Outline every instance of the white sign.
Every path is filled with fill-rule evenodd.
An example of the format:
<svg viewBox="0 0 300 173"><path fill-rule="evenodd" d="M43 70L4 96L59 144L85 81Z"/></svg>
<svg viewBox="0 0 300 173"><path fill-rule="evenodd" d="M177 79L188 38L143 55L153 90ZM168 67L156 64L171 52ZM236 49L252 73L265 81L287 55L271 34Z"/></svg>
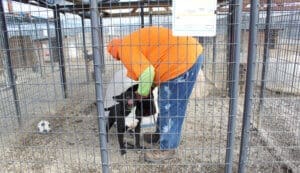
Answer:
<svg viewBox="0 0 300 173"><path fill-rule="evenodd" d="M217 0L173 0L173 35L182 36L216 36L216 15L215 13L217 5Z"/></svg>

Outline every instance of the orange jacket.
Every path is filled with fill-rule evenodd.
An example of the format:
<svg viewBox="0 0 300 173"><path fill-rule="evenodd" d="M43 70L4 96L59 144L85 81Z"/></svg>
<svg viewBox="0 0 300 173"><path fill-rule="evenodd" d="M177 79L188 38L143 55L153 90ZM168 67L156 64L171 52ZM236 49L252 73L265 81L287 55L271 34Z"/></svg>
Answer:
<svg viewBox="0 0 300 173"><path fill-rule="evenodd" d="M174 78L182 74L192 67L198 57L203 51L202 47L195 38L189 37L178 37L172 36L172 31L166 28L160 27L145 27L134 32L122 38L111 41L108 47L108 52L115 58L122 61L128 72L127 77L137 81L142 72L150 65L154 66L155 72L154 83L158 84Z"/></svg>

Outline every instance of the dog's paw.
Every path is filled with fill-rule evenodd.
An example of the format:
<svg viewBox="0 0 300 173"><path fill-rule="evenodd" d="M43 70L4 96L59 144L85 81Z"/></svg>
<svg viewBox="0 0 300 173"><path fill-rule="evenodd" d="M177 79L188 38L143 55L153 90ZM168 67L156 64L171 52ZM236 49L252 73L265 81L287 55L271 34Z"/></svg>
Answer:
<svg viewBox="0 0 300 173"><path fill-rule="evenodd" d="M126 144L126 148L129 149L134 149L135 147L136 146L128 142Z"/></svg>
<svg viewBox="0 0 300 173"><path fill-rule="evenodd" d="M130 129L128 131L127 129L128 135L129 133L130 137L134 137L135 133L134 130Z"/></svg>
<svg viewBox="0 0 300 173"><path fill-rule="evenodd" d="M143 146L137 146L134 148L141 150L149 149L147 147Z"/></svg>
<svg viewBox="0 0 300 173"><path fill-rule="evenodd" d="M121 149L120 152L121 155L125 155L126 154L126 150L125 149Z"/></svg>

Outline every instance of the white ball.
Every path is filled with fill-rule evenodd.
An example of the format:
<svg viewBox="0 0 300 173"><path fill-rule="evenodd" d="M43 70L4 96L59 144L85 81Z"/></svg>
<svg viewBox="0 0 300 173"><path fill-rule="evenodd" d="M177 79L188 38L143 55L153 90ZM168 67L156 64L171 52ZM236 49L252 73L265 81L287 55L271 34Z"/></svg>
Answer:
<svg viewBox="0 0 300 173"><path fill-rule="evenodd" d="M38 124L37 126L39 134L40 133L45 133L43 134L48 133L51 131L51 127L49 122L45 120L41 120Z"/></svg>

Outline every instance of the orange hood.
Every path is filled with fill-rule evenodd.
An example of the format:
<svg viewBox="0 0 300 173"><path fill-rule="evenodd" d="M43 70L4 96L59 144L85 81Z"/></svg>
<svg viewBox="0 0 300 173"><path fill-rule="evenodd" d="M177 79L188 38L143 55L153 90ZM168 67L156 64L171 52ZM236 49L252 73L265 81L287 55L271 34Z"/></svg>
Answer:
<svg viewBox="0 0 300 173"><path fill-rule="evenodd" d="M114 39L113 38L109 44L108 43L107 50L113 57L114 58L117 60L120 60L118 53L118 49L121 44L122 40L118 38Z"/></svg>

